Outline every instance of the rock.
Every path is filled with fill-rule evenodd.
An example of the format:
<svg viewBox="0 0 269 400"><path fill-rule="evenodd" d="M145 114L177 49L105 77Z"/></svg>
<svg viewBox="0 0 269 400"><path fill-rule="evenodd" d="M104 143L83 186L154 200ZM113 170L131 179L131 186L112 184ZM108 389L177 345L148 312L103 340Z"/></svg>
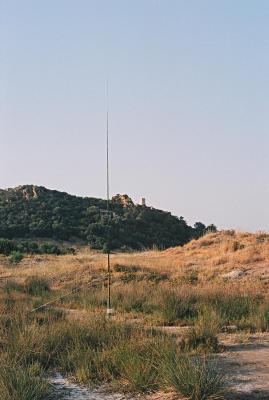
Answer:
<svg viewBox="0 0 269 400"><path fill-rule="evenodd" d="M229 333L234 333L238 331L238 327L235 325L226 325L228 326L223 326L221 330L222 332Z"/></svg>
<svg viewBox="0 0 269 400"><path fill-rule="evenodd" d="M121 195L122 194L118 194L112 197L112 202L121 204L124 207L133 207L134 205L133 201L132 200L127 194Z"/></svg>
<svg viewBox="0 0 269 400"><path fill-rule="evenodd" d="M244 276L245 274L245 272L244 271L239 269L235 269L235 270L228 272L230 273L222 274L222 277L225 279L238 279Z"/></svg>

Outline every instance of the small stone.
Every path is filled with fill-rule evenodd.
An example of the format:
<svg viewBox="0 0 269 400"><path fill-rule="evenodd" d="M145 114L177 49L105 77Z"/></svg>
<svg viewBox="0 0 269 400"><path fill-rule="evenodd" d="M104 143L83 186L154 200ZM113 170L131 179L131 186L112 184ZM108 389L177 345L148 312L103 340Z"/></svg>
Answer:
<svg viewBox="0 0 269 400"><path fill-rule="evenodd" d="M228 273L222 275L223 278L226 279L238 279L244 276L245 274L245 272L244 271L239 269L234 269L236 270L231 271Z"/></svg>

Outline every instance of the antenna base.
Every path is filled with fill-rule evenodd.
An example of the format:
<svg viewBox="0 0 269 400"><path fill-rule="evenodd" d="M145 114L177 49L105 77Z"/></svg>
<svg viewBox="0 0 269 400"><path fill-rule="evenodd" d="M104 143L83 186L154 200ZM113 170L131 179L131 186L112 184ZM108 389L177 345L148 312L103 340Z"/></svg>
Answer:
<svg viewBox="0 0 269 400"><path fill-rule="evenodd" d="M114 314L114 310L111 308L107 308L107 316L109 317L113 315Z"/></svg>

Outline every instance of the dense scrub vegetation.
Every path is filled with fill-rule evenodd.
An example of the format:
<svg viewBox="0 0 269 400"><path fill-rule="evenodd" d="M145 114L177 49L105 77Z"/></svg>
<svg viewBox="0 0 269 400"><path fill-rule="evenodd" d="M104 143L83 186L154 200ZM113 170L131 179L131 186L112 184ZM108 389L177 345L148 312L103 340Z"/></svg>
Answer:
<svg viewBox="0 0 269 400"><path fill-rule="evenodd" d="M89 243L92 248L101 249L109 243L110 249L139 249L156 247L163 248L185 244L193 238L197 238L204 234L207 229L215 229L214 225L207 227L201 223L196 223L194 227L189 226L182 217L178 218L170 213L155 209L150 207L134 205L130 198L126 204L120 201L121 196L116 196L110 205L111 214L109 228L107 223L106 204L104 200L93 198L82 198L42 187L30 186L22 186L14 189L0 190L0 237L9 239L20 238L44 237L59 240L75 240L80 239Z"/></svg>
<svg viewBox="0 0 269 400"><path fill-rule="evenodd" d="M54 244L50 243L44 243L40 244L36 242L32 241L19 241L19 242L12 240L8 239L0 238L0 254L7 256L15 254L46 254L62 255L67 254L75 254L75 249L71 247L60 247Z"/></svg>

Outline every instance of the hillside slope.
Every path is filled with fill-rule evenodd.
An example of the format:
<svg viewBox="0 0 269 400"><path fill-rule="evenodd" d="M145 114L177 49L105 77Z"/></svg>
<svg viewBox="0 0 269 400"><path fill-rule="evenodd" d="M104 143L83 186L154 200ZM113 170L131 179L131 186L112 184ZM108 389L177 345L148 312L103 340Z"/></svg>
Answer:
<svg viewBox="0 0 269 400"><path fill-rule="evenodd" d="M256 293L264 292L268 294L269 282L269 234L257 234L229 231L222 231L206 235L184 245L161 251L153 250L141 252L119 253L112 254L111 259L113 274L113 282L121 281L125 289L129 285L135 290L149 290L150 286L157 282L159 286L166 285L176 288L186 287L196 292L211 290L218 287L222 289L234 287L244 291L252 290ZM71 287L75 282L79 284L89 280L89 277L95 277L103 274L106 270L106 255L96 251L92 251L87 247L80 247L75 255L58 256L52 255L27 255L17 266L10 269L10 264L7 257L0 256L0 275L11 276L27 277L36 274L48 277L58 288ZM139 286L134 284L139 281Z"/></svg>
<svg viewBox="0 0 269 400"><path fill-rule="evenodd" d="M264 232L257 233L239 232L232 230L227 230L220 232L209 234L196 240L194 240L182 247L176 247L168 249L162 252L162 257L180 270L185 274L191 276L196 274L199 281L203 284L207 281L228 282L235 282L248 283L253 286L255 280L268 290L269 284L269 234Z"/></svg>
<svg viewBox="0 0 269 400"><path fill-rule="evenodd" d="M69 194L32 185L26 185L11 189L0 190L0 237L7 238L25 238L44 237L59 240L82 240L90 244L92 248L101 249L108 243L112 249L139 249L156 247L163 248L185 244L193 238L198 237L204 233L205 226L199 222L193 228L186 223L182 217L178 218L167 212L144 206L135 205L127 195L122 196L118 195L113 198L110 203L111 215L111 223L109 228L107 224L106 203L103 199L77 197Z"/></svg>

